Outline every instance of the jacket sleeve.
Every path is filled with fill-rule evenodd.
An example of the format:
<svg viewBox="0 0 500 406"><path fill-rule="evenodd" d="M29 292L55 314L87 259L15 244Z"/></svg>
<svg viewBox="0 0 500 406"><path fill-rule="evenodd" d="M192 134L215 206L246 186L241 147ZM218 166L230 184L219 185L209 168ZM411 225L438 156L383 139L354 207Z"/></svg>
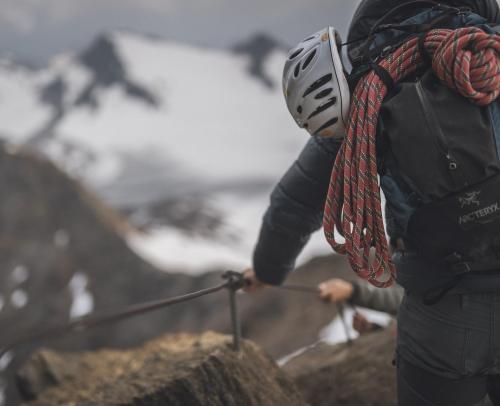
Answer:
<svg viewBox="0 0 500 406"><path fill-rule="evenodd" d="M396 315L404 294L403 288L399 285L395 285L390 288L384 289L380 289L373 286L368 283L361 280L358 280L351 282L353 284L354 292L349 302L355 305L371 309L388 313L392 315Z"/></svg>
<svg viewBox="0 0 500 406"><path fill-rule="evenodd" d="M309 239L313 232L321 228L323 211L331 173L336 156L340 148L341 141L332 139L322 139L318 137L311 137L299 157L286 173L272 192L270 204L264 216L258 241L253 255L253 267L258 279L269 284L277 285L282 283L290 271L294 268L296 259Z"/></svg>

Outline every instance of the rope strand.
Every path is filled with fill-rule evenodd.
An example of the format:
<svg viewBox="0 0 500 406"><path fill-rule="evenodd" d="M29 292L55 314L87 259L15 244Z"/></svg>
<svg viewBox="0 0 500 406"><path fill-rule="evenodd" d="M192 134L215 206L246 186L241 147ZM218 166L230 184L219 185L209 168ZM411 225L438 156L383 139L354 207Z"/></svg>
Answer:
<svg viewBox="0 0 500 406"><path fill-rule="evenodd" d="M351 266L358 275L377 287L389 287L394 283L396 271L390 252L385 232L382 213L376 149L376 134L379 112L388 90L382 80L372 70L357 84L352 101L347 134L334 164L325 207L323 223L326 238L335 251L347 256ZM479 28L468 27L455 30L438 29L430 31L425 37L424 48L432 60L432 68L441 81L477 105L484 106L494 101L500 93L500 35L488 34ZM419 52L418 38L412 38L378 64L389 73L396 84L423 66L425 59ZM342 243L336 240L335 230L346 240Z"/></svg>

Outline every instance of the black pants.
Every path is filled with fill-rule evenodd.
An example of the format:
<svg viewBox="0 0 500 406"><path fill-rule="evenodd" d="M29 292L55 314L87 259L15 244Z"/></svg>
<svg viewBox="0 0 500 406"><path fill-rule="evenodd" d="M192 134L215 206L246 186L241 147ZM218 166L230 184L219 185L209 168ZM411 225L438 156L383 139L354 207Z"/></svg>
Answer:
<svg viewBox="0 0 500 406"><path fill-rule="evenodd" d="M398 397L400 406L471 406L482 405L487 392L495 405L500 405L500 294L449 294L435 305L429 306L423 304L421 298L406 294L398 315Z"/></svg>
<svg viewBox="0 0 500 406"><path fill-rule="evenodd" d="M425 370L414 366L400 358L398 361L398 405L403 406L480 406L484 405L484 399L487 393L495 406L500 405L500 375L494 375L475 377L467 377L455 379L441 377Z"/></svg>

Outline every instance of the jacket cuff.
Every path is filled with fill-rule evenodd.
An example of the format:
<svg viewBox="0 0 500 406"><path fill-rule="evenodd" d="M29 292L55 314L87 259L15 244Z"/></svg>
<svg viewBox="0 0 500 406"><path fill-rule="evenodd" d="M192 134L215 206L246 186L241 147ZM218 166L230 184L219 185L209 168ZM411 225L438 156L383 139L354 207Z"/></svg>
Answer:
<svg viewBox="0 0 500 406"><path fill-rule="evenodd" d="M290 239L284 236L274 232L267 227L263 227L259 240L254 252L253 259L253 269L258 280L264 283L272 285L279 285L283 283L287 276L295 268L295 260L303 247L304 242L300 240Z"/></svg>
<svg viewBox="0 0 500 406"><path fill-rule="evenodd" d="M293 270L294 266L286 267L282 265L277 264L273 264L269 262L263 263L259 263L259 261L254 259L254 271L256 276L259 281L269 285L281 285L285 280L288 274Z"/></svg>
<svg viewBox="0 0 500 406"><path fill-rule="evenodd" d="M353 290L351 297L348 300L349 303L354 304L359 300L359 297L361 292L361 288L358 281L350 281L348 282L352 284Z"/></svg>

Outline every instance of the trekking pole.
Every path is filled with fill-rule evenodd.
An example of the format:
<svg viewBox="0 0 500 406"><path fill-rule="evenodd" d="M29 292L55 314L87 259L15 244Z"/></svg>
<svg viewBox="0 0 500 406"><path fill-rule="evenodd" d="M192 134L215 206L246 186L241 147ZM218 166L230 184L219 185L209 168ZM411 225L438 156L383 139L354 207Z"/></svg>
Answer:
<svg viewBox="0 0 500 406"><path fill-rule="evenodd" d="M349 345L351 345L353 341L351 337L350 336L348 327L345 316L345 311L344 304L339 302L340 303L336 303L338 313L342 323L346 337L348 346Z"/></svg>
<svg viewBox="0 0 500 406"><path fill-rule="evenodd" d="M242 274L238 272L231 271L227 271L222 277L228 281L227 287L229 294L230 308L231 320L233 336L233 350L239 353L241 346L241 339L242 335L241 328L241 323L239 317L237 303L236 292L245 286L245 282L246 283Z"/></svg>

